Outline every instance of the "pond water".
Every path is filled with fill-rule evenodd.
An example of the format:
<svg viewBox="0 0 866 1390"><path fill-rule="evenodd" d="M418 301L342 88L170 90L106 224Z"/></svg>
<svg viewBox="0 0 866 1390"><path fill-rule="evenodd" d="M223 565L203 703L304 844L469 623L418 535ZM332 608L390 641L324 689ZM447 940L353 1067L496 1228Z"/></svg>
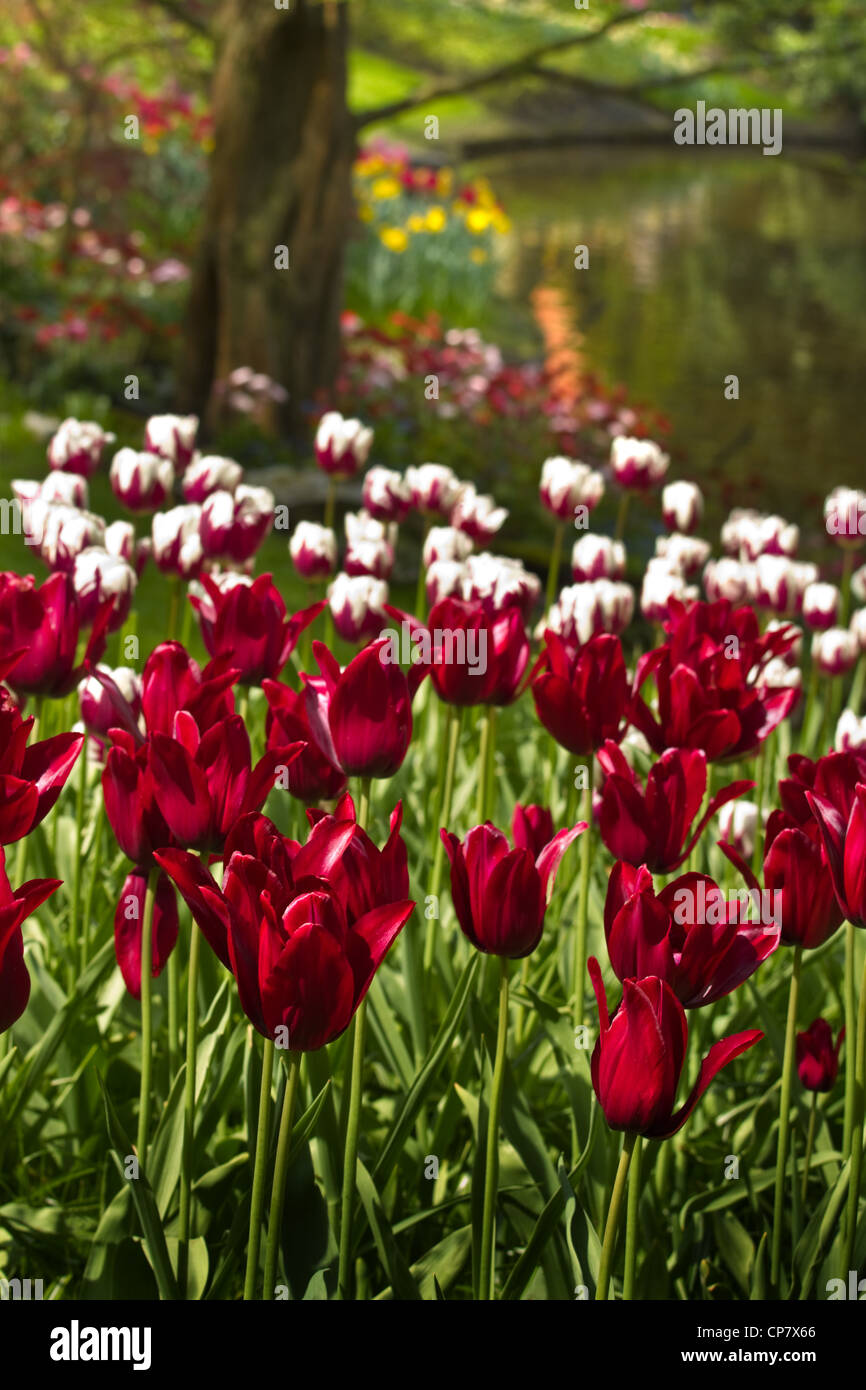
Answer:
<svg viewBox="0 0 866 1390"><path fill-rule="evenodd" d="M487 173L515 223L501 285L512 301L523 304L538 283L558 285L572 302L590 365L610 382L625 382L631 396L661 409L671 419L672 472L695 478L706 488L713 520L733 504L772 509L820 531L822 497L834 483L864 484L863 408L866 395L866 178L803 153L764 157L757 148L735 156L716 150L629 151L597 149L487 162ZM589 246L589 269L573 269L575 245ZM739 400L725 400L725 377L739 377Z"/></svg>

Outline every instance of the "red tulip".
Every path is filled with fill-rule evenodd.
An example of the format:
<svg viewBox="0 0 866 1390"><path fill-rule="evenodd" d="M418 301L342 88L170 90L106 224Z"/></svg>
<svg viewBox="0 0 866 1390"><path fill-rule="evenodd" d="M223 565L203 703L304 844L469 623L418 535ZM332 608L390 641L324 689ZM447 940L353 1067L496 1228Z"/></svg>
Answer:
<svg viewBox="0 0 866 1390"><path fill-rule="evenodd" d="M128 991L137 999L141 997L142 963L142 937L148 872L146 868L136 868L125 880L115 913L114 929L116 958ZM161 873L157 878L152 929L152 977L157 978L161 973L176 943L178 932L178 910L174 890L167 876Z"/></svg>
<svg viewBox="0 0 866 1390"><path fill-rule="evenodd" d="M529 656L529 644L519 609L511 607L497 615L489 616L481 602L447 597L434 605L429 616L427 629L414 625L425 637L431 679L438 697L447 703L462 706L489 704L504 706L513 702L521 692Z"/></svg>
<svg viewBox="0 0 866 1390"><path fill-rule="evenodd" d="M275 679L289 658L301 633L315 618L325 605L322 600L288 618L283 598L273 584L270 574L263 574L250 585L239 583L225 591L207 576L202 581L208 596L189 600L198 614L205 646L212 657L220 657L239 672L239 684L258 685L266 678Z"/></svg>
<svg viewBox="0 0 866 1390"><path fill-rule="evenodd" d="M792 688L775 688L762 684L761 674L772 657L784 655L796 639L796 629L779 629L761 636L756 616L750 608L734 609L726 599L712 604L695 602L688 606L675 598L670 604L666 644L646 654L638 663L634 690L639 690L650 676L654 676L658 692L658 711L654 715L642 697L636 694L631 718L658 754L668 747L703 749L709 761L739 758L751 753L793 709L800 692Z"/></svg>
<svg viewBox="0 0 866 1390"><path fill-rule="evenodd" d="M184 709L192 715L201 731L234 713L234 701L231 689L237 678L237 671L227 659L221 658L210 662L203 672L179 642L166 642L157 646L147 659L142 675L141 705L148 733L172 733L177 712ZM129 727L128 716L120 721Z"/></svg>
<svg viewBox="0 0 866 1390"><path fill-rule="evenodd" d="M283 839L264 817L249 817L239 824L237 840L258 851L254 856L227 845L227 860L222 889L194 856L181 851L164 851L156 857L176 882L208 940L236 977L241 1005L255 1027L267 1037L276 1038L279 1027L288 1029L288 1047L308 1052L325 1045L345 1030L369 987L381 961L415 906L411 901L389 901L384 883L378 885L377 904L356 917L340 882L332 876L359 829L353 821L324 817L314 824L305 847Z"/></svg>
<svg viewBox="0 0 866 1390"><path fill-rule="evenodd" d="M742 795L755 785L750 781L737 781L721 789L711 798L703 815L692 831L692 825L702 806L707 784L706 756L700 749L667 749L649 771L645 791L622 752L613 741L607 741L598 752L598 759L606 775L601 791L599 822L602 840L613 856L634 866L645 864L652 872L668 873L677 868L687 859L707 823L724 804Z"/></svg>
<svg viewBox="0 0 866 1390"><path fill-rule="evenodd" d="M153 747L151 740L141 741L125 730L113 729L112 734L114 746L109 750L102 775L102 785L106 815L121 849L134 864L148 868L152 862L154 849L166 847L173 843L172 834L156 800L156 789L152 764Z"/></svg>
<svg viewBox="0 0 866 1390"><path fill-rule="evenodd" d="M346 775L331 759L335 754L319 744L318 725L315 730L308 717L306 692L299 693L278 681L264 680L263 688L269 707L267 721L267 745L269 749L300 741L307 745L290 763L288 769L288 790L292 796L309 804L338 797L346 786ZM324 686L324 681L319 678L305 677L308 686Z"/></svg>
<svg viewBox="0 0 866 1390"><path fill-rule="evenodd" d="M793 755L788 764L795 773L795 778L782 780L779 784L783 808L772 811L767 824L763 870L764 883L768 889L781 894L782 943L814 950L828 939L842 923L843 915L836 898L833 877L819 822L808 805L807 788L814 788L816 776L821 790L833 784L834 778L829 758L823 760L819 776L819 765ZM853 772L857 764L852 760L845 765ZM801 783L799 774L812 779Z"/></svg>
<svg viewBox="0 0 866 1390"><path fill-rule="evenodd" d="M330 762L341 768L347 776L386 778L394 775L404 760L412 735L411 699L424 672L416 666L407 678L400 665L388 659L391 643L386 639L365 647L343 671L324 643L314 642L313 649L323 677L319 680L304 677L306 715L318 743Z"/></svg>
<svg viewBox="0 0 866 1390"><path fill-rule="evenodd" d="M0 845L10 844L24 837L42 821L55 804L84 743L84 735L64 733L28 746L27 741L34 724L34 718L24 719L4 688L0 685Z"/></svg>
<svg viewBox="0 0 866 1390"><path fill-rule="evenodd" d="M512 838L515 848L523 848L529 850L536 859L545 846L554 838L555 832L552 814L548 808L535 805L522 806L519 803L515 805L512 820Z"/></svg>
<svg viewBox="0 0 866 1390"><path fill-rule="evenodd" d="M819 824L833 881L837 901L845 919L858 926L866 926L866 781L856 785L850 810L846 818L846 805L819 793L809 794L807 799Z"/></svg>
<svg viewBox="0 0 866 1390"><path fill-rule="evenodd" d="M601 1032L590 1061L593 1087L610 1128L660 1139L669 1138L684 1125L713 1078L726 1065L765 1036L758 1029L742 1032L714 1043L703 1062L691 1093L677 1111L673 1111L687 1049L688 1033L685 1011L670 986L656 976L624 981L622 1002L611 1020L598 961L591 957L588 966L598 1005Z"/></svg>
<svg viewBox="0 0 866 1390"><path fill-rule="evenodd" d="M558 866L565 851L586 827L586 821L557 833L536 857L529 848L510 849L506 836L488 822L470 830L462 844L457 836L443 828L440 834L449 858L452 898L461 929L473 946L484 953L513 958L525 957L535 950L541 938L546 907L552 892Z"/></svg>
<svg viewBox="0 0 866 1390"><path fill-rule="evenodd" d="M107 630L115 601L109 598L97 611L82 663L76 661L80 630L74 587L69 575L57 573L37 588L32 576L21 578L15 575L0 575L0 647L5 652L23 651L9 678L15 692L59 698L73 690L83 676L85 664L99 660L105 650Z"/></svg>
<svg viewBox="0 0 866 1390"><path fill-rule="evenodd" d="M685 1008L698 1008L714 1002L741 985L780 944L779 922L750 921L753 899L743 904L738 896L729 902L712 878L693 872L674 879L656 896L651 875L645 867L636 868L620 862L611 871L605 905L605 932L612 968L621 981L651 974L665 980Z"/></svg>
<svg viewBox="0 0 866 1390"><path fill-rule="evenodd" d="M544 635L545 649L534 669L531 687L537 714L542 724L559 744L575 755L586 756L596 750L608 739L618 741L622 736L630 702L630 694L620 638L609 634L599 634L581 647L574 647L548 628Z"/></svg>
<svg viewBox="0 0 866 1390"><path fill-rule="evenodd" d="M0 1034L11 1027L21 1016L26 1008L30 992L30 979L24 960L24 945L21 927L24 920L61 886L61 880L31 880L16 890L11 889L5 870L5 852L0 845Z"/></svg>
<svg viewBox="0 0 866 1390"><path fill-rule="evenodd" d="M840 1030L834 1046L831 1028L827 1021L819 1017L804 1031L796 1034L796 1052L798 1072L801 1082L805 1089L814 1092L829 1092L836 1082L839 1065L839 1052L845 1033L844 1027Z"/></svg>

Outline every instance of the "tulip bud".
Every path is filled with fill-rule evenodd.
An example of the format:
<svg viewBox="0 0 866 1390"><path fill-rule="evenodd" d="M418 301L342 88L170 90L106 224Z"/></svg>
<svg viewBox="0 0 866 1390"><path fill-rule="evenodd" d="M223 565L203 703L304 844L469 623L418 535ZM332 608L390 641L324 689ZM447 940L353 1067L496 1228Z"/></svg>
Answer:
<svg viewBox="0 0 866 1390"><path fill-rule="evenodd" d="M400 521L407 515L411 505L411 493L408 485L399 472L382 467L373 467L366 473L363 484L362 497L364 508L375 518L382 521Z"/></svg>
<svg viewBox="0 0 866 1390"><path fill-rule="evenodd" d="M866 652L866 608L862 608L856 610L852 616L850 623L850 629L857 642L861 652Z"/></svg>
<svg viewBox="0 0 866 1390"><path fill-rule="evenodd" d="M61 423L48 445L47 457L50 468L89 477L98 469L105 446L115 440L115 434L104 432L101 426L94 422L82 421L69 417Z"/></svg>
<svg viewBox="0 0 866 1390"><path fill-rule="evenodd" d="M856 664L859 654L859 645L854 635L847 629L831 628L815 634L812 646L812 658L822 674L832 677L848 674Z"/></svg>
<svg viewBox="0 0 866 1390"><path fill-rule="evenodd" d="M195 440L199 423L198 417L193 415L183 416L166 414L149 417L145 427L144 448L169 460L177 471L185 469L193 457Z"/></svg>
<svg viewBox="0 0 866 1390"><path fill-rule="evenodd" d="M640 604L643 615L649 621L661 623L669 618L671 600L675 599L685 602L696 600L699 596L697 588L686 584L685 579L680 575L669 571L666 560L650 559L645 572L642 587Z"/></svg>
<svg viewBox="0 0 866 1390"><path fill-rule="evenodd" d="M223 491L234 494L243 479L243 468L237 463L228 457L196 453L186 468L182 480L182 490L185 502L201 504L214 492Z"/></svg>
<svg viewBox="0 0 866 1390"><path fill-rule="evenodd" d="M225 491L217 491L207 497L201 507L201 543L205 557L211 559L222 558L241 564L251 559L261 546L273 523L275 508L274 494L268 489L239 485L233 495Z"/></svg>
<svg viewBox="0 0 866 1390"><path fill-rule="evenodd" d="M476 543L486 543L497 533L507 518L509 512L505 508L497 507L492 496L478 494L473 484L466 483L462 488L451 513L450 524L467 535Z"/></svg>
<svg viewBox="0 0 866 1390"><path fill-rule="evenodd" d="M425 579L425 589L428 607L432 607L446 597L453 596L462 597L462 587L466 569L462 562L446 560L436 560L427 567Z"/></svg>
<svg viewBox="0 0 866 1390"><path fill-rule="evenodd" d="M425 515L446 519L451 513L461 490L461 484L451 469L447 466L436 463L426 463L419 466L411 466L406 469L405 480L410 492L411 506Z"/></svg>
<svg viewBox="0 0 866 1390"><path fill-rule="evenodd" d="M726 556L720 559L708 561L703 574L703 586L709 602L717 602L723 599L737 605L749 602L753 599L757 585L757 576L753 564Z"/></svg>
<svg viewBox="0 0 866 1390"><path fill-rule="evenodd" d="M464 560L472 553L473 544L470 538L461 531L448 527L432 527L424 540L422 556L424 565L427 569L438 561L460 562Z"/></svg>
<svg viewBox="0 0 866 1390"><path fill-rule="evenodd" d="M626 560L626 552L623 544L606 536L586 533L575 542L572 552L571 561L572 573L575 583L588 582L604 578L609 580L620 579L625 572Z"/></svg>
<svg viewBox="0 0 866 1390"><path fill-rule="evenodd" d="M651 489L663 479L669 466L669 456L663 452L659 445L650 440L618 436L613 439L611 444L610 463L614 478L621 488L631 491L645 492Z"/></svg>
<svg viewBox="0 0 866 1390"><path fill-rule="evenodd" d="M828 583L815 582L807 586L804 592L802 610L804 620L809 627L817 631L823 631L838 624L841 596L837 587Z"/></svg>
<svg viewBox="0 0 866 1390"><path fill-rule="evenodd" d="M394 564L394 552L390 544L385 540L376 540L370 539L357 542L347 548L344 563L344 570L349 576L368 575L385 580L390 577Z"/></svg>
<svg viewBox="0 0 866 1390"><path fill-rule="evenodd" d="M88 733L97 738L107 737L110 729L118 726L118 717L116 705L101 681L94 676L89 676L80 682L78 689L79 706L84 726ZM137 721L140 717L142 708L142 678L134 669L123 667L117 668L99 667L100 672L110 678L132 710Z"/></svg>
<svg viewBox="0 0 866 1390"><path fill-rule="evenodd" d="M547 458L543 464L540 485L540 499L543 505L552 515L560 520L571 520L578 506L584 506L590 513L604 496L604 480L601 474L583 463L561 456Z"/></svg>
<svg viewBox="0 0 866 1390"><path fill-rule="evenodd" d="M100 517L76 508L53 506L42 508L34 502L30 509L30 520L41 536L40 555L50 569L65 572L72 572L77 556L89 547L103 545L105 523Z"/></svg>
<svg viewBox="0 0 866 1390"><path fill-rule="evenodd" d="M115 601L108 630L115 631L123 624L128 616L137 583L136 573L126 562L97 547L89 547L76 557L73 572L73 581L82 628L88 628L92 625L100 609L109 598Z"/></svg>
<svg viewBox="0 0 866 1390"><path fill-rule="evenodd" d="M828 534L832 536L839 545L850 549L862 547L866 538L866 493L855 489L841 486L834 489L825 500L824 507L825 526Z"/></svg>
<svg viewBox="0 0 866 1390"><path fill-rule="evenodd" d="M687 578L695 578L707 563L710 553L710 544L699 538L674 532L667 536L658 537L656 543L656 558L663 560L667 570Z"/></svg>
<svg viewBox="0 0 866 1390"><path fill-rule="evenodd" d="M525 570L520 561L483 553L469 555L462 566L461 597L470 602L480 602L488 616L497 616L510 607L517 607L527 622L541 593L541 583L537 576Z"/></svg>
<svg viewBox="0 0 866 1390"><path fill-rule="evenodd" d="M816 582L818 573L816 565L808 562L796 562L784 556L773 553L761 553L755 563L756 585L754 599L757 606L767 609L781 616L798 615L802 610L803 596L807 588Z"/></svg>
<svg viewBox="0 0 866 1390"><path fill-rule="evenodd" d="M388 587L385 581L366 575L351 576L340 572L327 590L327 596L336 631L343 640L353 644L367 641L378 635L387 620L384 609L388 599Z"/></svg>
<svg viewBox="0 0 866 1390"><path fill-rule="evenodd" d="M23 506L38 499L48 506L57 505L73 508L86 509L88 505L88 484L86 478L77 474L58 471L50 472L41 482L25 480L12 481L13 494Z"/></svg>
<svg viewBox="0 0 866 1390"><path fill-rule="evenodd" d="M758 811L756 803L742 798L724 805L719 814L719 827L721 840L732 846L745 860L750 860L754 850ZM768 814L765 810L762 819L765 826Z"/></svg>
<svg viewBox="0 0 866 1390"><path fill-rule="evenodd" d="M846 709L841 714L837 724L834 743L835 750L842 752L847 752L857 749L866 748L866 717L859 718L852 709Z"/></svg>
<svg viewBox="0 0 866 1390"><path fill-rule="evenodd" d="M820 1016L805 1030L796 1034L796 1058L799 1078L805 1089L812 1092L829 1092L835 1084L838 1074L840 1049L845 1033L844 1027L840 1030L834 1046L830 1024Z"/></svg>
<svg viewBox="0 0 866 1390"><path fill-rule="evenodd" d="M292 560L300 576L308 582L329 577L335 572L337 564L337 541L333 530L312 522L302 521L297 525L289 543L289 549Z"/></svg>
<svg viewBox="0 0 866 1390"><path fill-rule="evenodd" d="M348 477L354 475L366 462L373 442L373 430L365 426L357 419L346 419L339 412L331 411L325 413L320 419L314 442L315 459L318 467L331 476Z"/></svg>
<svg viewBox="0 0 866 1390"><path fill-rule="evenodd" d="M112 489L117 499L132 512L153 512L161 508L171 495L174 481L174 469L171 461L151 452L138 452L130 448L123 448L114 455L110 470L110 478Z"/></svg>
<svg viewBox="0 0 866 1390"><path fill-rule="evenodd" d="M665 485L662 494L662 513L664 524L669 531L691 535L698 527L702 518L704 504L702 492L696 484L686 481L675 481Z"/></svg>
<svg viewBox="0 0 866 1390"><path fill-rule="evenodd" d="M166 573L173 573L187 579L197 577L205 560L200 532L201 522L201 508L193 504L186 504L154 515L152 522L153 557L159 569Z"/></svg>

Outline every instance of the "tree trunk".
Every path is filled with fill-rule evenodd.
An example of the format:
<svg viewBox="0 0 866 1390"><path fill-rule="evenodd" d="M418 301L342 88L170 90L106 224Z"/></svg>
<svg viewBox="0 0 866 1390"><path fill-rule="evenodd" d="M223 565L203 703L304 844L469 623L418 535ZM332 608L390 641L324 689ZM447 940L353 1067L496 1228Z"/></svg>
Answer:
<svg viewBox="0 0 866 1390"><path fill-rule="evenodd" d="M247 0L225 0L220 16L221 39L214 83L214 144L203 226L191 288L180 377L182 405L214 422L220 397L212 389L239 366L265 373L290 393L287 405L266 407L264 425L295 431L316 390L332 383L338 364L343 258L351 207L351 168L355 139L346 101L347 4L290 0L290 10ZM280 248L287 248L289 268L280 268Z"/></svg>

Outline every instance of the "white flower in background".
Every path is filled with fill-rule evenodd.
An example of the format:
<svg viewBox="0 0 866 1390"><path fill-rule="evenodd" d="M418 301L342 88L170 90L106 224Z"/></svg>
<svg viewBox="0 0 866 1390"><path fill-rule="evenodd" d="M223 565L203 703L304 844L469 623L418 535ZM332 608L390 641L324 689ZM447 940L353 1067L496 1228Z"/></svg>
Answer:
<svg viewBox="0 0 866 1390"><path fill-rule="evenodd" d="M650 440L620 436L614 438L611 443L610 463L614 478L623 489L637 491L648 491L663 480L669 465L669 456L665 454L658 444Z"/></svg>
<svg viewBox="0 0 866 1390"><path fill-rule="evenodd" d="M790 664L781 657L773 657L762 666L753 668L749 675L749 683L754 685L758 688L767 689L802 688L802 674L798 666Z"/></svg>
<svg viewBox="0 0 866 1390"><path fill-rule="evenodd" d="M377 635L388 620L383 608L388 601L388 587L385 581L366 575L351 576L340 572L328 589L327 596L337 633L344 640L354 644L370 640Z"/></svg>
<svg viewBox="0 0 866 1390"><path fill-rule="evenodd" d="M859 644L853 633L846 629L832 628L815 634L812 645L812 658L822 673L829 676L837 676L846 674L852 670L859 655Z"/></svg>
<svg viewBox="0 0 866 1390"><path fill-rule="evenodd" d="M124 520L120 520L113 523L106 528L103 539L104 548L111 554L134 565L138 552L135 529L132 523Z"/></svg>
<svg viewBox="0 0 866 1390"><path fill-rule="evenodd" d="M866 748L866 717L862 718L857 716L853 710L847 708L841 714L837 724L834 742L834 748L840 752L846 752L858 749Z"/></svg>
<svg viewBox="0 0 866 1390"><path fill-rule="evenodd" d="M634 592L630 585L621 582L603 579L564 587L545 620L539 624L537 635L543 637L544 630L548 627L567 641L581 646L598 633L607 632L617 635L621 634L631 621L634 610Z"/></svg>
<svg viewBox="0 0 866 1390"><path fill-rule="evenodd" d="M407 515L411 505L411 494L409 486L399 472L380 466L372 467L365 475L362 492L363 506L370 515L381 521L400 521Z"/></svg>
<svg viewBox="0 0 866 1390"><path fill-rule="evenodd" d="M405 480L410 492L411 505L421 513L446 519L450 514L460 493L462 485L452 469L442 464L428 462L418 466L409 466L405 473Z"/></svg>
<svg viewBox="0 0 866 1390"><path fill-rule="evenodd" d="M239 485L233 495L225 490L212 493L201 506L201 540L205 556L210 559L225 559L241 564L250 560L261 546L273 523L275 508L274 494L268 489Z"/></svg>
<svg viewBox="0 0 866 1390"><path fill-rule="evenodd" d="M754 601L758 606L768 609L780 616L799 614L802 610L803 595L808 587L816 582L818 577L818 567L810 562L798 562L781 555L767 553L759 555L755 563L756 583Z"/></svg>
<svg viewBox="0 0 866 1390"><path fill-rule="evenodd" d="M697 485L688 481L675 481L665 485L662 492L662 513L664 524L669 531L690 535L696 530L702 518L704 506L703 494Z"/></svg>
<svg viewBox="0 0 866 1390"><path fill-rule="evenodd" d="M696 586L689 586L682 575L671 571L664 559L652 558L649 562L643 578L640 603L642 613L648 621L660 623L668 619L670 600L675 599L687 602L697 599L700 594Z"/></svg>
<svg viewBox="0 0 866 1390"><path fill-rule="evenodd" d="M791 557L796 553L800 538L799 528L776 515L767 515L748 509L735 509L722 529L722 544L727 553L736 554L743 560L756 560L763 555Z"/></svg>
<svg viewBox="0 0 866 1390"><path fill-rule="evenodd" d="M343 568L348 575L371 575L381 579L388 579L393 569L395 557L393 548L386 539L366 539L357 542L347 547Z"/></svg>
<svg viewBox="0 0 866 1390"><path fill-rule="evenodd" d="M449 526L431 528L423 543L423 565L428 568L437 561L463 561L472 553L473 544L470 538L462 532Z"/></svg>
<svg viewBox="0 0 866 1390"><path fill-rule="evenodd" d="M196 577L204 562L204 552L200 533L202 508L195 504L186 504L155 515L152 520L153 557L158 568L164 572L178 574L185 578Z"/></svg>
<svg viewBox="0 0 866 1390"><path fill-rule="evenodd" d="M717 559L709 560L705 568L702 581L707 598L711 603L725 599L736 605L751 602L757 590L757 575L754 565L728 556Z"/></svg>
<svg viewBox="0 0 866 1390"><path fill-rule="evenodd" d="M602 474L582 462L562 456L554 456L545 460L542 469L539 493L542 505L554 516L561 520L572 519L578 506L585 506L589 512L599 503L604 494L605 486Z"/></svg>
<svg viewBox="0 0 866 1390"><path fill-rule="evenodd" d="M109 472L111 486L115 496L125 507L134 512L152 512L160 509L170 497L174 483L174 467L170 460L152 452L123 448L114 455Z"/></svg>
<svg viewBox="0 0 866 1390"><path fill-rule="evenodd" d="M855 571L852 576L851 585L852 593L858 602L866 604L866 564Z"/></svg>
<svg viewBox="0 0 866 1390"><path fill-rule="evenodd" d="M192 459L199 422L198 417L194 415L182 416L170 414L151 416L145 425L144 448L148 451L159 454L170 460L177 470L185 469Z"/></svg>
<svg viewBox="0 0 866 1390"><path fill-rule="evenodd" d="M858 643L861 651L866 652L866 608L861 608L854 611L849 625L851 631Z"/></svg>
<svg viewBox="0 0 866 1390"><path fill-rule="evenodd" d="M79 683L77 690L80 711L84 728L92 735L104 738L112 727L118 727L120 723L115 703L105 686L94 676L87 676ZM111 668L100 664L97 669L111 680L140 722L142 691L142 678L134 669L126 667Z"/></svg>
<svg viewBox="0 0 866 1390"><path fill-rule="evenodd" d="M356 513L346 513L344 520L344 528L347 545L351 548L370 541L387 541L392 547L396 545L398 530L396 523L387 523L373 517L363 509Z"/></svg>
<svg viewBox="0 0 866 1390"><path fill-rule="evenodd" d="M75 560L72 574L80 620L84 627L92 625L99 609L109 598L115 601L109 630L116 630L125 620L128 615L137 583L137 575L129 564L99 547L91 547L78 554Z"/></svg>
<svg viewBox="0 0 866 1390"><path fill-rule="evenodd" d="M451 514L450 522L453 527L462 531L477 543L484 543L490 540L499 530L507 518L508 510L497 506L492 496L478 493L473 484L466 483L462 488Z"/></svg>
<svg viewBox="0 0 866 1390"><path fill-rule="evenodd" d="M105 446L115 441L116 435L104 431L98 423L90 421L82 421L69 417L62 421L49 443L47 451L48 464L52 470L61 470L89 477L98 469Z"/></svg>
<svg viewBox="0 0 866 1390"><path fill-rule="evenodd" d="M834 489L825 500L824 505L825 526L827 533L835 539L838 544L850 547L861 547L866 541L866 493L857 489L841 486Z"/></svg>
<svg viewBox="0 0 866 1390"><path fill-rule="evenodd" d="M685 534L674 532L666 536L659 536L656 540L656 558L663 560L670 571L688 578L696 577L708 561L711 547L709 543L699 538Z"/></svg>
<svg viewBox="0 0 866 1390"><path fill-rule="evenodd" d="M201 454L197 452L185 470L182 480L182 490L185 501L202 504L208 496L217 491L225 491L233 494L243 479L243 467L229 457Z"/></svg>
<svg viewBox="0 0 866 1390"><path fill-rule="evenodd" d="M537 576L526 570L519 560L482 553L469 555L463 564L461 591L463 599L480 601L490 615L495 615L512 606L518 607L527 622L541 594L541 583Z"/></svg>
<svg viewBox="0 0 866 1390"><path fill-rule="evenodd" d="M575 583L584 582L603 578L610 579L620 579L625 572L626 560L626 550L622 542L613 540L606 536L587 533L578 538L573 547L571 559L572 576Z"/></svg>
<svg viewBox="0 0 866 1390"><path fill-rule="evenodd" d="M12 492L24 509L29 502L40 500L48 505L57 505L75 508L86 509L89 501L89 490L86 478L78 474L56 471L49 473L42 481L18 480L12 482Z"/></svg>
<svg viewBox="0 0 866 1390"><path fill-rule="evenodd" d="M336 536L333 530L313 522L303 521L297 525L289 543L289 549L292 560L300 576L308 581L319 578L329 577L336 571L338 549Z"/></svg>
<svg viewBox="0 0 866 1390"><path fill-rule="evenodd" d="M758 809L756 803L741 798L723 804L718 814L720 838L731 846L746 860L750 859L754 851L756 830L758 821ZM762 820L765 825L768 818L768 813L765 809Z"/></svg>
<svg viewBox="0 0 866 1390"><path fill-rule="evenodd" d="M38 501L30 504L28 511L28 518L31 529L30 535L40 538L38 544L39 554L50 569L71 572L77 556L90 546L102 546L106 523L95 514L72 507L48 505Z"/></svg>
<svg viewBox="0 0 866 1390"><path fill-rule="evenodd" d="M798 666L802 658L804 634L803 629L788 621L774 618L767 623L765 634L769 636L778 631L784 631L788 636L792 633L796 634L795 640L787 650L779 659L789 666Z"/></svg>
<svg viewBox="0 0 866 1390"><path fill-rule="evenodd" d="M841 597L839 589L830 583L813 582L804 590L802 610L804 620L809 627L815 630L825 630L837 624L839 616Z"/></svg>
<svg viewBox="0 0 866 1390"><path fill-rule="evenodd" d="M373 441L373 430L356 418L346 418L336 411L329 411L322 416L317 427L314 444L316 462L319 468L329 475L346 477L354 475L367 461Z"/></svg>
<svg viewBox="0 0 866 1390"><path fill-rule="evenodd" d="M463 561L436 559L427 567L425 577L425 589L428 606L431 607L444 598L454 596L462 597L462 584L465 572L465 567Z"/></svg>

